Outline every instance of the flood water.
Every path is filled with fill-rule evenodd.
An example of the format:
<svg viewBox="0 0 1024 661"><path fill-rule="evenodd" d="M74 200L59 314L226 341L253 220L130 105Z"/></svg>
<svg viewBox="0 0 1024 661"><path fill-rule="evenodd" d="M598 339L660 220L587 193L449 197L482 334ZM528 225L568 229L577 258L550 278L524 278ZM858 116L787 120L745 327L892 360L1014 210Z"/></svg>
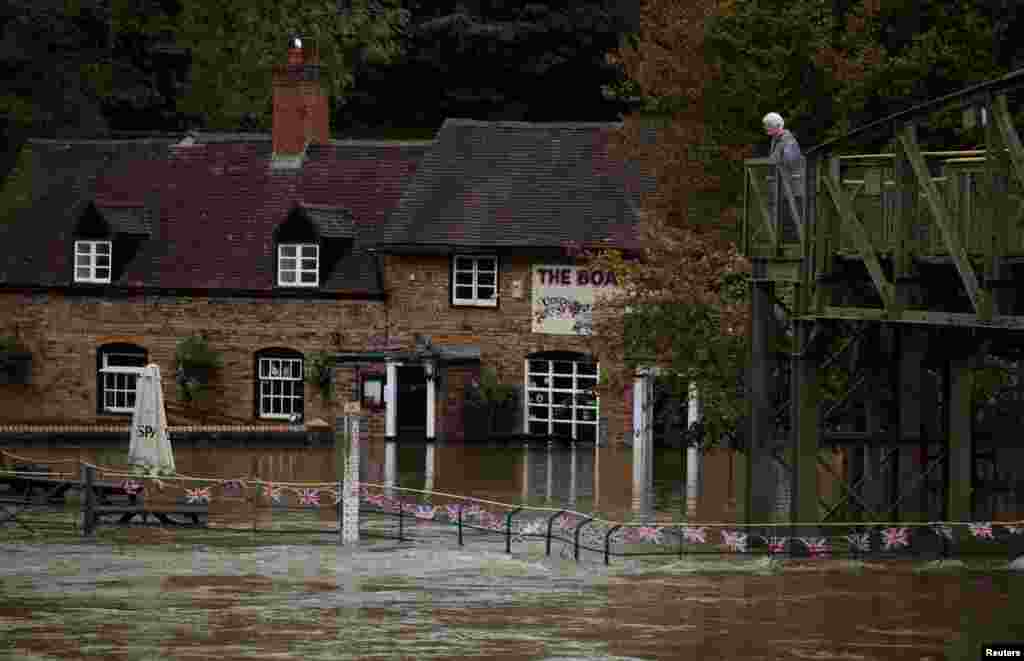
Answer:
<svg viewBox="0 0 1024 661"><path fill-rule="evenodd" d="M75 538L73 505L67 506L65 534L31 534L12 524L0 528L0 658L30 659L976 659L983 642L1024 639L1024 576L1006 571L1006 557L940 565L924 561L772 560L761 557L618 558L607 567L594 557L579 563L557 551L545 556L543 541L518 544L509 556L500 543L469 542L460 549L451 533L418 536L415 544L368 538L353 546L339 546L333 536L243 536L240 541L222 540L216 530L102 527L94 543ZM699 473L682 474L680 450L656 449L647 486L635 483L630 449L386 446L367 447L361 465L364 481L594 512L613 520L730 520L736 511L730 500L735 458L725 451L704 457ZM225 478L252 477L277 481L328 482L338 480L332 448L261 449L179 448L174 452L179 473ZM41 462L71 458L103 463L110 452L40 448L6 448ZM238 522L253 515L239 507Z"/></svg>

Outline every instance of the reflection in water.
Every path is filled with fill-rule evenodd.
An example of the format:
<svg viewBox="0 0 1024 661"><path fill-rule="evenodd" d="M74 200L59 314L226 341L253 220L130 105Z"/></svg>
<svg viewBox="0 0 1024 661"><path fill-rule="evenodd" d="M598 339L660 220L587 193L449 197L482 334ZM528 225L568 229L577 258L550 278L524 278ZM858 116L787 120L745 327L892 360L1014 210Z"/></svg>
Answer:
<svg viewBox="0 0 1024 661"><path fill-rule="evenodd" d="M685 517L694 518L697 512L697 504L700 492L701 454L698 447L687 445L687 455L686 496ZM700 407L699 392L695 384L690 384L688 405L687 428L692 428L700 422Z"/></svg>
<svg viewBox="0 0 1024 661"><path fill-rule="evenodd" d="M634 448L581 446L490 447L424 443L412 444L388 441L362 445L360 456L360 479L381 484L394 496L396 487L432 490L519 504L574 509L617 521L640 520L679 520L683 517L708 521L730 521L735 512L731 500L736 457L731 451L717 450L700 455L692 448L684 456L680 449L654 447L645 451ZM226 478L248 477L277 482L336 482L340 476L333 448L315 447L281 448L179 447L174 451L178 469L184 475ZM71 457L97 463L96 449L10 448L11 452L43 462Z"/></svg>
<svg viewBox="0 0 1024 661"><path fill-rule="evenodd" d="M397 442L388 439L385 444L384 482L385 486L385 494L389 497L394 497L394 488L397 477Z"/></svg>

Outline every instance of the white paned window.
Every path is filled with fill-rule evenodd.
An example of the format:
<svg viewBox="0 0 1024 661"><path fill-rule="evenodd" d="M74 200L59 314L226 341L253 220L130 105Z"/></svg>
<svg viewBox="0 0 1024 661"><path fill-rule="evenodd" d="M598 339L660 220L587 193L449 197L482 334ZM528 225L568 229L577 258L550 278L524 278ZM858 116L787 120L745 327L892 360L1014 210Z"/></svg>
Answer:
<svg viewBox="0 0 1024 661"><path fill-rule="evenodd" d="M494 256L458 256L454 257L452 284L452 304L457 305L467 305L491 307L496 307L498 300L498 259Z"/></svg>
<svg viewBox="0 0 1024 661"><path fill-rule="evenodd" d="M284 287L317 287L319 283L319 246L315 244L283 244L278 246L278 285Z"/></svg>
<svg viewBox="0 0 1024 661"><path fill-rule="evenodd" d="M113 413L133 413L135 406L137 380L146 364L146 355L141 353L120 353L115 351L101 353L100 384L100 394L103 411Z"/></svg>
<svg viewBox="0 0 1024 661"><path fill-rule="evenodd" d="M107 283L111 282L111 270L112 242L103 240L98 241L88 240L75 241L75 259L74 282Z"/></svg>
<svg viewBox="0 0 1024 661"><path fill-rule="evenodd" d="M258 361L259 405L259 414L261 418L288 419L294 414L303 414L303 358L261 357Z"/></svg>
<svg viewBox="0 0 1024 661"><path fill-rule="evenodd" d="M552 360L531 358L526 361L526 385L528 429L531 434L557 434L571 437L579 441L596 442L599 416L599 399L596 393L598 377L598 364L580 360Z"/></svg>

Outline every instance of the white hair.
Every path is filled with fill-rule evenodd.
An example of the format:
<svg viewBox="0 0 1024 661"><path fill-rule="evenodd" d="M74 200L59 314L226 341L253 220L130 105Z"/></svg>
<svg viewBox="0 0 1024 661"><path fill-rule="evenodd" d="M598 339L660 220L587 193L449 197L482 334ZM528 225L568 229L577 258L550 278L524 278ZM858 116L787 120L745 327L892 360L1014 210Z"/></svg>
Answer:
<svg viewBox="0 0 1024 661"><path fill-rule="evenodd" d="M770 112L763 117L763 123L766 128L781 129L784 125L784 121L781 115L774 112Z"/></svg>

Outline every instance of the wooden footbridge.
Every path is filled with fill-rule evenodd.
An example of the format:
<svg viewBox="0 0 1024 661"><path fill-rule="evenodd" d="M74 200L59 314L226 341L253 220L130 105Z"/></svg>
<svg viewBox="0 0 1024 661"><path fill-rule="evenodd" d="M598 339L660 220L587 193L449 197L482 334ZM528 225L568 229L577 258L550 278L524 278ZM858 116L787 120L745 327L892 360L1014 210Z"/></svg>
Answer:
<svg viewBox="0 0 1024 661"><path fill-rule="evenodd" d="M789 500L791 521L812 522L845 516L855 520L968 520L1020 514L1024 490L1024 441L1019 440L1024 400L1024 270L1024 149L1012 119L1013 93L1024 85L1024 69L886 117L807 151L805 198L793 196L798 187L781 177L770 159L746 160L742 251L752 262L752 414L738 502L748 523L773 520L780 492ZM820 452L829 446L846 448L849 462L842 493L819 494L818 471L830 469ZM950 135L950 118L963 122L965 140L975 148L934 150L936 135ZM886 142L888 153L859 153Z"/></svg>

